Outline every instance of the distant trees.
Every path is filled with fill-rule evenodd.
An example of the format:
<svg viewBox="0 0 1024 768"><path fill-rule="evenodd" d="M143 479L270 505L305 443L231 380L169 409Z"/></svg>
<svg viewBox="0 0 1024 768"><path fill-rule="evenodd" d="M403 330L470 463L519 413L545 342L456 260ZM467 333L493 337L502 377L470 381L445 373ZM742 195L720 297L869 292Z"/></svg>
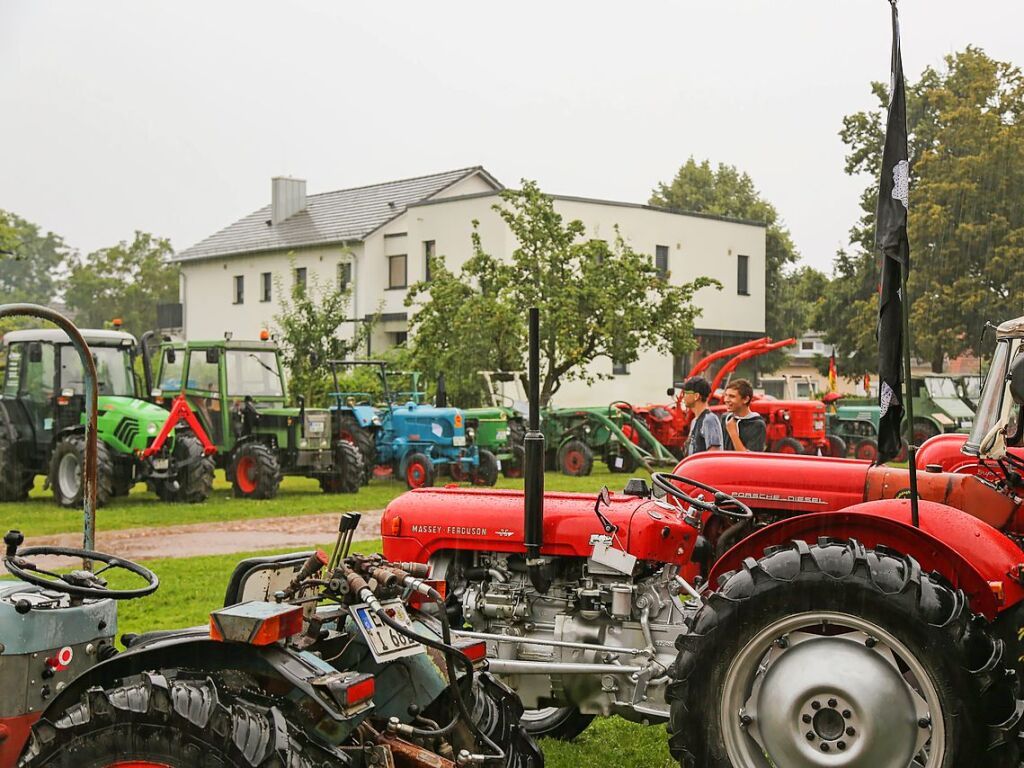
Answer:
<svg viewBox="0 0 1024 768"><path fill-rule="evenodd" d="M0 286L5 302L24 302L46 304L51 302L62 286L62 278L71 252L59 236L51 232L43 233L38 226L8 211L0 210L0 252Z"/></svg>

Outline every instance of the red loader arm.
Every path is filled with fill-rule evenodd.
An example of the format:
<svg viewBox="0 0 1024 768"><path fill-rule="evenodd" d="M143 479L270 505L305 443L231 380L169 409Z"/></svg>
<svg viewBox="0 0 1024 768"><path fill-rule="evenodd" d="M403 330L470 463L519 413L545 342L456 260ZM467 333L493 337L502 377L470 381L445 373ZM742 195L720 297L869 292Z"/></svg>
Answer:
<svg viewBox="0 0 1024 768"><path fill-rule="evenodd" d="M160 450L172 429L176 427L183 418L203 445L204 455L210 455L216 452L216 448L211 441L183 395L177 395L173 401L168 417L159 433L151 445L142 452L142 457L148 457Z"/></svg>
<svg viewBox="0 0 1024 768"><path fill-rule="evenodd" d="M796 343L796 338L790 338L779 342L767 343L752 347L742 352L722 366L715 378L711 386L712 398L725 376L732 372L741 363L746 360Z"/></svg>
<svg viewBox="0 0 1024 768"><path fill-rule="evenodd" d="M697 363L688 374L687 378L699 375L711 365L715 361L724 357L745 351L753 347L771 343L770 337L766 336L723 349L710 354Z"/></svg>

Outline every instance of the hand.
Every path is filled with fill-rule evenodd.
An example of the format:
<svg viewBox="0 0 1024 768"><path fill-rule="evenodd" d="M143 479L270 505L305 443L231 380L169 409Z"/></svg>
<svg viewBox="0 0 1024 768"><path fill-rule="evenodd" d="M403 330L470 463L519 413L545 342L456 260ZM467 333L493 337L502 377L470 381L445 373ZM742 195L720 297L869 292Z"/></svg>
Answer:
<svg viewBox="0 0 1024 768"><path fill-rule="evenodd" d="M731 438L735 441L735 439L739 437L738 426L738 421L734 419L731 419L726 422L726 429Z"/></svg>

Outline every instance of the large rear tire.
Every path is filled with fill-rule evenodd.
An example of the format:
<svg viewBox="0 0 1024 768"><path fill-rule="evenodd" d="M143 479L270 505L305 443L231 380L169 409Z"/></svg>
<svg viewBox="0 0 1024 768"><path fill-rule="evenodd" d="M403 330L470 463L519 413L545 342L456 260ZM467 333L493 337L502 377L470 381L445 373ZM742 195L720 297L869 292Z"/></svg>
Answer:
<svg viewBox="0 0 1024 768"><path fill-rule="evenodd" d="M497 481L499 473L497 457L490 451L485 449L479 449L478 460L478 466L474 471L472 475L472 482L474 485L491 487L495 485Z"/></svg>
<svg viewBox="0 0 1024 768"><path fill-rule="evenodd" d="M878 448L877 441L872 438L864 438L857 442L854 448L854 458L874 462L878 456Z"/></svg>
<svg viewBox="0 0 1024 768"><path fill-rule="evenodd" d="M59 441L52 454L50 469L50 483L55 501L58 505L68 508L82 507L84 486L82 474L84 470L86 441L84 435L72 434ZM97 440L97 472L96 501L97 507L106 505L113 494L113 463L108 447L102 440Z"/></svg>
<svg viewBox="0 0 1024 768"><path fill-rule="evenodd" d="M922 418L915 418L913 424L913 436L914 444L919 447L930 438L940 434L940 431L930 420Z"/></svg>
<svg viewBox="0 0 1024 768"><path fill-rule="evenodd" d="M319 476L319 483L322 491L329 494L346 493L357 493L363 483L365 474L362 454L356 444L342 440L336 443L334 450L334 465L330 474Z"/></svg>
<svg viewBox="0 0 1024 768"><path fill-rule="evenodd" d="M838 435L828 435L827 438L829 444L828 455L832 457L841 458L846 458L848 451L848 446L846 441Z"/></svg>
<svg viewBox="0 0 1024 768"><path fill-rule="evenodd" d="M162 501L176 503L200 503L205 501L212 492L215 468L215 463L212 456L205 455L202 443L195 435L179 432L176 437L175 446L172 457L176 465L181 465L174 482L166 480L157 480L153 482L154 491Z"/></svg>
<svg viewBox="0 0 1024 768"><path fill-rule="evenodd" d="M582 440L572 439L563 444L558 452L558 466L563 474L571 476L589 476L592 470L593 462L593 452Z"/></svg>
<svg viewBox="0 0 1024 768"><path fill-rule="evenodd" d="M373 434L368 430L361 427L354 416L344 414L339 416L339 430L337 434L340 439L351 443L357 447L362 455L363 473L362 485L366 485L372 477L377 458L376 444Z"/></svg>
<svg viewBox="0 0 1024 768"><path fill-rule="evenodd" d="M279 463L276 455L267 447L259 443L248 442L237 448L229 468L229 473L233 488L234 496L253 499L273 499L277 494L281 480Z"/></svg>
<svg viewBox="0 0 1024 768"><path fill-rule="evenodd" d="M1017 679L1000 641L993 638L984 619L970 613L965 595L922 571L915 560L887 549L867 550L856 542L821 540L814 546L801 542L770 548L760 560L749 559L741 570L725 576L721 587L687 623L688 633L677 639L678 654L667 696L670 706L670 750L682 766L764 768L771 765L801 768L836 765L885 768L970 768L976 766L1017 767L1019 758L1018 734L1021 715Z"/></svg>
<svg viewBox="0 0 1024 768"><path fill-rule="evenodd" d="M21 462L15 457L15 447L7 434L0 434L0 501L7 502L16 502L25 500L32 486L33 476L28 474L21 466Z"/></svg>
<svg viewBox="0 0 1024 768"><path fill-rule="evenodd" d="M575 707L551 707L539 709L525 710L521 718L521 723L526 732L535 738L551 738L567 741L571 741L581 734L592 722L594 715L583 714Z"/></svg>
<svg viewBox="0 0 1024 768"><path fill-rule="evenodd" d="M22 768L80 768L84 766L145 765L178 768L311 768L325 759L275 707L261 707L239 700L222 702L217 687L209 680L178 680L156 673L145 673L111 689L90 688L80 702L59 713L51 713L34 727L18 767Z"/></svg>

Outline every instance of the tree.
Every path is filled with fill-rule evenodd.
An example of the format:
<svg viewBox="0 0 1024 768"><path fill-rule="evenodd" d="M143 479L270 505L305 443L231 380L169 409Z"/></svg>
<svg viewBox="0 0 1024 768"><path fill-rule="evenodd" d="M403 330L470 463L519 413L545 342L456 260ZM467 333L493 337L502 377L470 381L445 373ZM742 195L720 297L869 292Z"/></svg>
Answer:
<svg viewBox="0 0 1024 768"><path fill-rule="evenodd" d="M981 336L985 321L999 321L1018 315L1024 284L1024 211L1018 203L1024 192L1024 84L1019 68L990 58L978 48L970 47L946 58L943 70L926 69L918 82L907 89L911 176L909 235L912 265L908 288L911 300L912 352L939 372L945 359L968 351L981 354ZM868 175L871 181L861 198L862 215L850 235L857 250L841 265L852 285L832 285L828 303L877 304L877 257L873 242L874 216L888 85L872 83L879 108L845 117L841 138L849 146L846 173ZM870 360L875 354L874 338L860 332L851 352L855 359ZM836 316L826 335L829 340L839 340L848 330Z"/></svg>
<svg viewBox="0 0 1024 768"><path fill-rule="evenodd" d="M732 166L721 164L714 170L707 159L699 164L691 156L669 184L659 183L650 198L650 204L679 211L705 213L766 223L765 332L776 340L803 334L808 328L791 324L799 318L777 311L787 298L785 272L787 267L796 263L799 257L788 230L783 224L775 207L761 197L749 175ZM785 361L784 352L759 357L760 368L771 371Z"/></svg>
<svg viewBox="0 0 1024 768"><path fill-rule="evenodd" d="M60 278L70 254L61 237L51 232L43 234L37 226L9 212L0 209L0 289L6 302L26 302L47 305L56 300L60 290Z"/></svg>
<svg viewBox="0 0 1024 768"><path fill-rule="evenodd" d="M489 367L522 368L525 348L524 320L526 307L537 306L541 313L541 402L546 405L566 380L592 381L608 376L593 371L588 365L602 356L623 364L635 362L641 349L655 348L667 354L681 354L693 348L693 321L700 311L692 302L695 291L718 283L702 276L688 283L674 284L659 274L650 256L637 253L619 236L614 243L586 238L584 225L578 220L565 222L533 181L523 180L521 191L505 190L494 209L507 225L517 244L508 262L500 262L485 251L474 222L473 255L457 277L445 269L428 283L415 286L406 301L410 306L420 299L426 300L411 322L417 358L423 361L452 362L452 338L483 337L473 342L478 356L460 370L476 370ZM456 336L459 326L446 325L452 318L467 330L465 336Z"/></svg>
<svg viewBox="0 0 1024 768"><path fill-rule="evenodd" d="M169 240L136 230L132 242L122 241L114 246L95 251L72 266L65 290L65 303L76 312L76 323L82 327L102 328L115 318L121 318L124 330L137 336L156 327L156 304L178 301L179 267L166 261L174 253Z"/></svg>
<svg viewBox="0 0 1024 768"><path fill-rule="evenodd" d="M278 333L283 361L289 372L289 388L294 399L301 394L311 404L326 402L328 395L333 389L329 365L329 360L344 359L361 346L373 325L363 323L351 339L341 338L337 333L348 318L350 291L322 281L314 273L307 287L294 280L290 291L285 290L282 278L279 274L274 277L276 294L280 296L278 313L273 317ZM294 264L288 273L294 272Z"/></svg>

